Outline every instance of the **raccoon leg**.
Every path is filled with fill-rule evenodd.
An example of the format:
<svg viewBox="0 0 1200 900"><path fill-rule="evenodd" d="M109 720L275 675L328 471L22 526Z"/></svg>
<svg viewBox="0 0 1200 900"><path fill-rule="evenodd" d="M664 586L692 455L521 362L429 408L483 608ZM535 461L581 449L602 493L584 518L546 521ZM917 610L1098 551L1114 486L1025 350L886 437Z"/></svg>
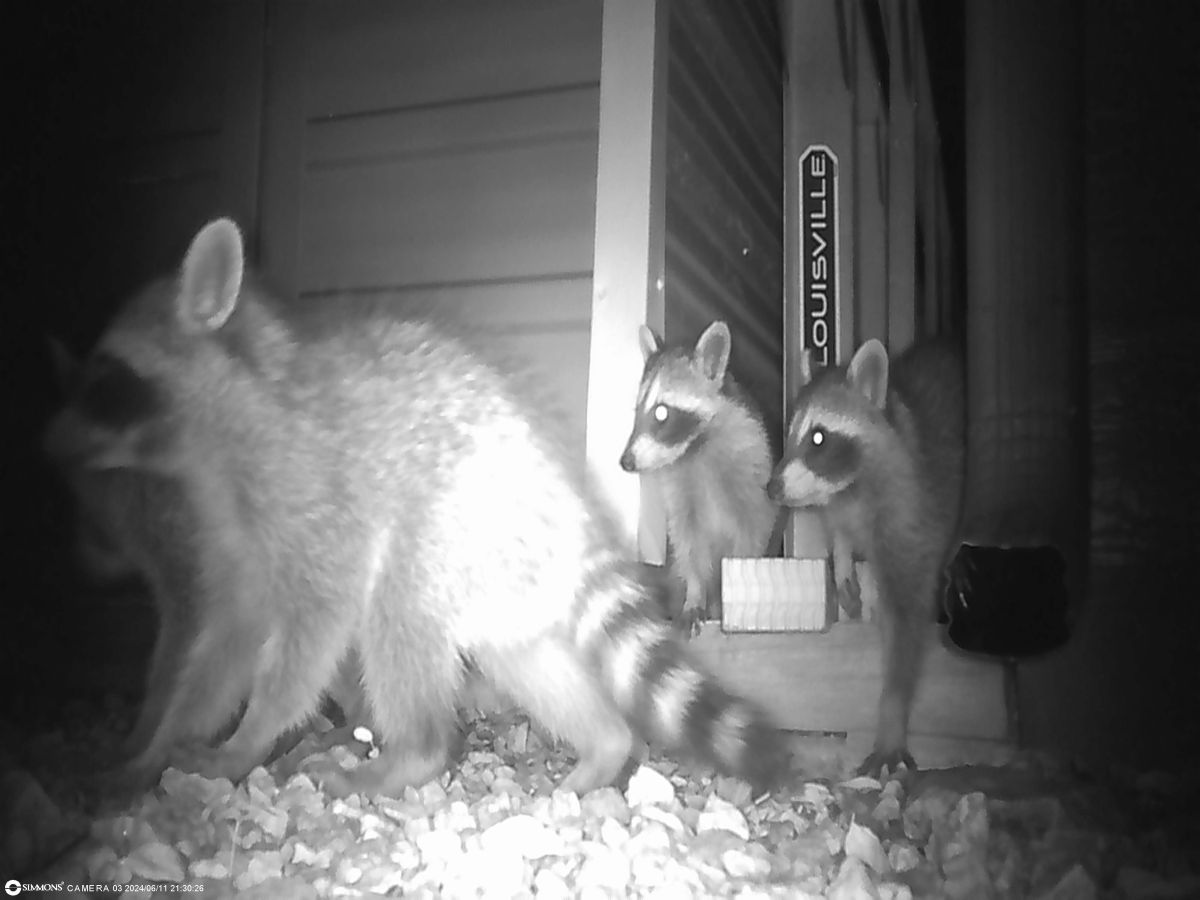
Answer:
<svg viewBox="0 0 1200 900"><path fill-rule="evenodd" d="M253 683L253 668L261 641L261 630L241 620L235 624L227 622L211 622L190 642L180 669L167 691L169 695L160 719L147 746L130 764L131 769L157 778L167 763L173 747L190 740L209 741L237 712Z"/></svg>
<svg viewBox="0 0 1200 900"><path fill-rule="evenodd" d="M580 756L576 768L563 779L559 788L581 794L613 783L630 760L634 747L634 735L626 721L581 659L580 652L552 636L545 636L531 646L490 648L475 655L482 673L556 736L569 742Z"/></svg>
<svg viewBox="0 0 1200 900"><path fill-rule="evenodd" d="M682 610L680 614L680 626L683 631L694 636L699 632L702 622L706 616L707 599L706 594L706 580L690 566L679 565L679 573L685 584L685 598Z"/></svg>
<svg viewBox="0 0 1200 900"><path fill-rule="evenodd" d="M451 600L434 592L444 587L444 577L423 571L411 548L400 546L393 555L410 560L407 565L388 568L376 589L377 596L356 636L356 650L362 672L362 691L381 746L380 756L349 771L329 770L317 774L326 792L339 796L357 793L369 795L398 795L404 787L422 785L445 771L458 728L457 704L467 679L466 664L450 633L446 609ZM437 578L438 588L430 586Z"/></svg>
<svg viewBox="0 0 1200 900"><path fill-rule="evenodd" d="M897 563L922 568L922 558L915 556L903 561L890 560L876 567L876 575L880 580L879 622L883 648L883 682L874 750L858 769L861 774L879 774L884 766L894 772L902 761L911 771L916 769L916 763L907 748L908 721L920 673L926 635L931 621L929 607L935 587L927 575L906 579L896 574Z"/></svg>
<svg viewBox="0 0 1200 900"><path fill-rule="evenodd" d="M253 666L253 677L244 714L230 737L214 749L194 749L180 761L180 767L211 777L227 777L237 782L268 757L280 735L306 721L318 705L322 692L334 679L340 661L345 657L357 613L353 600L337 605L305 591L295 579L273 587L274 596L256 596L253 601L262 611L255 631L262 637L248 658Z"/></svg>
<svg viewBox="0 0 1200 900"><path fill-rule="evenodd" d="M860 586L856 575L853 554L853 548L848 536L838 529L829 529L829 539L833 565L834 581L840 608L852 619L860 618L862 614L862 602Z"/></svg>
<svg viewBox="0 0 1200 900"><path fill-rule="evenodd" d="M132 730L122 742L122 754L127 758L133 758L147 747L165 713L180 676L179 667L187 652L187 629L177 616L164 611L160 616L160 622L146 676L144 693L139 711Z"/></svg>

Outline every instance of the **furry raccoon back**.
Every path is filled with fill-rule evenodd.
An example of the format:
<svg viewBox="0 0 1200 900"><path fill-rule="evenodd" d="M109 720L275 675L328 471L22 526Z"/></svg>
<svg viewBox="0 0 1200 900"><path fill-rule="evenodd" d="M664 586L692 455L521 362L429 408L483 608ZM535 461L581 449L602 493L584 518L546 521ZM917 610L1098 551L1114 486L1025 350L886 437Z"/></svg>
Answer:
<svg viewBox="0 0 1200 900"><path fill-rule="evenodd" d="M276 737L309 716L349 652L358 654L369 714L385 746L378 760L326 779L333 791L391 792L441 771L469 665L578 749L580 763L563 786L583 791L613 780L630 756L634 733L699 752L726 769L766 783L784 762L778 736L753 704L730 695L691 662L665 625L646 615L647 587L629 572L626 552L606 512L510 379L462 342L425 323L401 321L378 313L317 323L299 320L244 276L240 235L229 220L219 220L197 234L177 281L164 283L135 301L103 339L97 360L126 403L82 400L73 411L73 426L89 432L85 465L160 471L184 482L197 511L207 570L221 574L207 589L228 595L223 604L253 637L253 682L246 711L235 733L211 755L199 754L191 768L238 778L260 761Z"/></svg>

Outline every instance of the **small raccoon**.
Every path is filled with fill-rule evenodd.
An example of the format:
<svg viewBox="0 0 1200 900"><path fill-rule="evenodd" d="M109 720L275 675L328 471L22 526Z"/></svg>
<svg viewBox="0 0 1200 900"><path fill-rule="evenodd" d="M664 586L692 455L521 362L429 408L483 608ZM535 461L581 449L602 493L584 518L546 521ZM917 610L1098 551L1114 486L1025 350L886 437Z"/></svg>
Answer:
<svg viewBox="0 0 1200 900"><path fill-rule="evenodd" d="M805 357L800 388L781 460L770 481L770 495L787 506L819 508L832 539L835 580L841 589L852 578L855 553L870 565L878 585L884 664L883 685L874 751L862 764L862 772L915 765L907 749L908 720L920 670L924 639L932 622L940 576L949 560L959 526L964 478L965 406L961 358L950 344L939 341L917 343L891 364L880 342L871 339L861 346L847 366L811 372Z"/></svg>
<svg viewBox="0 0 1200 900"><path fill-rule="evenodd" d="M761 416L727 371L731 347L731 335L725 322L715 321L701 335L691 353L679 348L665 349L653 331L643 325L639 334L645 365L639 390L633 428L619 462L623 469L656 481L665 504L673 571L685 584L684 620L693 627L704 614L720 616L719 580L722 557L758 557L766 553L779 512L766 490L774 462Z"/></svg>
<svg viewBox="0 0 1200 900"><path fill-rule="evenodd" d="M196 772L239 779L262 760L279 734L307 719L348 655L353 653L381 754L350 772L328 770L323 779L331 793L391 793L434 777L445 768L461 695L470 676L483 678L576 748L580 761L561 786L581 792L613 781L625 767L638 734L706 757L720 767L766 786L787 766L780 736L754 704L732 695L694 664L668 625L647 616L648 589L635 573L608 511L567 464L567 457L513 379L455 338L426 323L398 320L379 310L353 317L330 307L311 321L276 301L245 271L240 231L223 218L196 234L177 278L157 282L132 300L101 339L80 394L56 420L49 441L82 467L156 472L180 480L197 519L198 587L221 608L189 647L181 677L232 665L230 690L245 685L246 710L231 737L215 748L190 748L177 763ZM177 690L163 719L190 715ZM152 746L142 763L157 763L164 747Z"/></svg>

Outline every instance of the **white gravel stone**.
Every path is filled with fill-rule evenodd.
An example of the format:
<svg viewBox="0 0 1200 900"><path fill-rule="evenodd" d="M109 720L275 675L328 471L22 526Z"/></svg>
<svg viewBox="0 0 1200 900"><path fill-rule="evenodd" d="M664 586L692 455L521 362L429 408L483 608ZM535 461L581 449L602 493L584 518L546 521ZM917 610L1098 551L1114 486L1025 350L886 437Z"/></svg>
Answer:
<svg viewBox="0 0 1200 900"><path fill-rule="evenodd" d="M629 824L631 816L631 811L623 795L615 787L605 787L587 793L581 800L581 810L585 818L613 818L624 824Z"/></svg>
<svg viewBox="0 0 1200 900"><path fill-rule="evenodd" d="M629 831L614 819L606 819L601 822L599 833L600 840L614 850L622 850L628 842L630 837Z"/></svg>
<svg viewBox="0 0 1200 900"><path fill-rule="evenodd" d="M670 852L675 842L666 827L657 823L648 823L636 829L629 838L625 848L630 855L635 855L645 852Z"/></svg>
<svg viewBox="0 0 1200 900"><path fill-rule="evenodd" d="M714 795L709 798L705 808L699 815L696 829L697 833L716 830L723 830L731 832L744 840L749 840L749 827L744 815L736 807Z"/></svg>
<svg viewBox="0 0 1200 900"><path fill-rule="evenodd" d="M731 849L724 852L721 856L722 865L730 876L738 878L762 880L769 876L771 870L771 866L768 860L755 856L742 849Z"/></svg>
<svg viewBox="0 0 1200 900"><path fill-rule="evenodd" d="M635 808L647 804L655 804L669 807L676 802L675 788L667 778L648 766L643 765L631 776L625 796L629 806Z"/></svg>
<svg viewBox="0 0 1200 900"><path fill-rule="evenodd" d="M830 885L826 895L828 900L879 900L879 892L871 878L868 869L862 861L851 857L845 860Z"/></svg>
<svg viewBox="0 0 1200 900"><path fill-rule="evenodd" d="M624 891L628 886L631 875L629 859L623 854L613 850L601 843L593 841L584 841L581 847L585 858L576 876L575 883L578 888L597 887L620 891Z"/></svg>
<svg viewBox="0 0 1200 900"><path fill-rule="evenodd" d="M891 869L887 856L877 835L870 829L852 821L847 831L844 845L844 849L847 856L859 859L880 875L887 875Z"/></svg>
<svg viewBox="0 0 1200 900"><path fill-rule="evenodd" d="M676 834L683 834L688 830L678 815L670 811L657 806L644 806L639 808L638 813L634 820L632 828L636 830L642 827L638 820L652 821L660 824Z"/></svg>
<svg viewBox="0 0 1200 900"><path fill-rule="evenodd" d="M462 839L460 835L452 831L446 830L433 830L427 833L417 836L414 842L421 854L424 863L452 861L456 861L463 853Z"/></svg>
<svg viewBox="0 0 1200 900"><path fill-rule="evenodd" d="M921 862L922 856L919 850L909 843L895 842L888 847L887 855L891 870L898 873L908 872L917 867Z"/></svg>
<svg viewBox="0 0 1200 900"><path fill-rule="evenodd" d="M561 876L549 869L541 869L535 875L533 881L534 890L539 900L567 900L572 897L573 893L566 881Z"/></svg>
<svg viewBox="0 0 1200 900"><path fill-rule="evenodd" d="M572 791L564 791L555 789L549 799L551 821L561 821L565 819L576 818L582 815L582 808L579 796Z"/></svg>
<svg viewBox="0 0 1200 900"><path fill-rule="evenodd" d="M527 859L538 859L551 855L561 855L566 852L563 840L558 833L544 823L526 814L518 814L495 824L481 834L482 846L490 851L515 853Z"/></svg>

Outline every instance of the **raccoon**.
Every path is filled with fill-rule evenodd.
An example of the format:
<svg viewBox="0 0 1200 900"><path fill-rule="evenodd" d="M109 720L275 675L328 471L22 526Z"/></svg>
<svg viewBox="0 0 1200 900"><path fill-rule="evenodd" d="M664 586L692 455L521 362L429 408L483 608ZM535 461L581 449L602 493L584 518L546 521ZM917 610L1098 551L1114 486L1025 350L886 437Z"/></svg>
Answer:
<svg viewBox="0 0 1200 900"><path fill-rule="evenodd" d="M685 596L682 619L693 627L704 614L720 616L719 574L722 557L757 557L765 554L780 512L766 491L773 460L762 417L728 372L732 336L725 322L715 321L702 333L690 354L684 349L664 349L658 337L644 325L638 335L645 360L632 431L620 460L621 468L657 482L665 504L673 573L684 582Z"/></svg>
<svg viewBox="0 0 1200 900"><path fill-rule="evenodd" d="M954 347L943 341L918 342L889 366L888 354L878 340L864 342L847 366L810 372L807 357L782 459L770 480L770 496L789 506L818 508L831 535L835 580L841 588L852 578L854 554L869 564L878 584L884 670L875 746L859 771L868 772L916 765L907 748L908 719L920 671L924 638L932 622L939 579L951 555L959 526L964 478L965 407L961 359Z"/></svg>
<svg viewBox="0 0 1200 900"><path fill-rule="evenodd" d="M181 480L195 514L199 590L224 599L188 650L180 680L232 663L232 688L247 685L246 709L232 736L215 748L191 746L170 756L181 768L239 780L261 761L278 735L307 718L349 654L357 658L367 708L382 746L380 756L351 771L327 770L321 780L331 793L393 794L444 770L461 693L474 672L576 748L580 760L561 787L582 792L612 782L625 767L637 734L699 754L761 786L771 783L787 768L781 737L754 703L732 695L691 660L667 624L647 616L648 590L628 558L610 513L577 473L517 382L464 342L424 321L401 321L378 310L351 318L341 310L308 318L276 301L245 268L241 235L235 223L223 218L204 226L192 240L178 277L155 283L131 301L100 341L82 390L56 421L50 440L85 468L157 472ZM176 691L163 722L192 714Z"/></svg>

